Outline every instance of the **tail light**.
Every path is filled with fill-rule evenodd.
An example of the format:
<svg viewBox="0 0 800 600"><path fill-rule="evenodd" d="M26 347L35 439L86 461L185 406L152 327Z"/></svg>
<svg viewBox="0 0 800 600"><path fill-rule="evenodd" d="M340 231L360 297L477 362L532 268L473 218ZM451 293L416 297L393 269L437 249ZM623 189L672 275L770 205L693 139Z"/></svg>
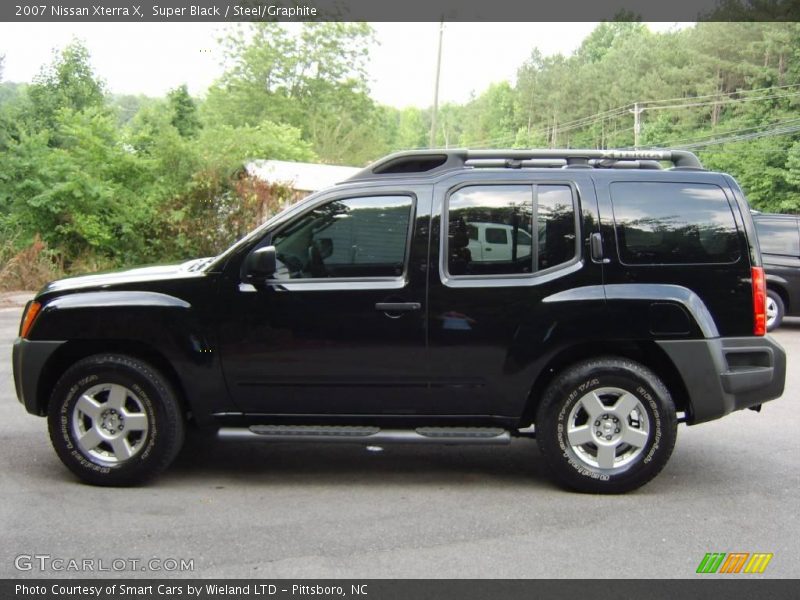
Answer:
<svg viewBox="0 0 800 600"><path fill-rule="evenodd" d="M33 301L28 304L25 311L20 329L20 337L27 338L35 320L41 309L41 305L38 301Z"/></svg>
<svg viewBox="0 0 800 600"><path fill-rule="evenodd" d="M764 271L762 267L751 267L753 301L754 323L753 335L762 336L766 334L766 288Z"/></svg>

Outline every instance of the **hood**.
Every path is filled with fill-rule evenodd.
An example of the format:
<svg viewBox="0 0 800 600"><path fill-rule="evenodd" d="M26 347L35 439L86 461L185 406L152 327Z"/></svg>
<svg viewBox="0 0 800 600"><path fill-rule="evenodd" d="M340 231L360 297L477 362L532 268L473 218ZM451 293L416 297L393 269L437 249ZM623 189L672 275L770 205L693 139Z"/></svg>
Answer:
<svg viewBox="0 0 800 600"><path fill-rule="evenodd" d="M196 278L204 275L202 268L210 262L212 258L202 258L174 264L149 266L123 270L70 277L48 283L40 292L39 295L57 292L77 290L100 289L117 285L174 279Z"/></svg>

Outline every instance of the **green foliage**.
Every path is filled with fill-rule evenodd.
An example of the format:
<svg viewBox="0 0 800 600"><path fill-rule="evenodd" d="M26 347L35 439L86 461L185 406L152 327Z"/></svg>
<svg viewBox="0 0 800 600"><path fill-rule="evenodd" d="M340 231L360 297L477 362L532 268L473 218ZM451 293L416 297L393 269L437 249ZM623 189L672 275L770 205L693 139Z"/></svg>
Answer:
<svg viewBox="0 0 800 600"><path fill-rule="evenodd" d="M107 103L109 107L117 116L118 125L122 126L127 125L140 111L158 102L157 100L143 95L113 94L107 97Z"/></svg>
<svg viewBox="0 0 800 600"><path fill-rule="evenodd" d="M726 170L739 179L753 206L760 209L800 212L800 176L796 145L800 132L779 127L800 124L797 118L800 102L800 23L704 22L693 27L656 34L636 21L600 23L572 56L544 56L537 50L520 66L514 87L504 83L493 85L463 105L448 106L439 116L436 135L436 145L455 147L585 147L594 148L633 147L635 143L633 110L635 102L643 109L640 147L688 147L696 150L711 167ZM392 148L425 147L431 119L426 111L417 111L411 132L407 118L390 139ZM738 135L745 137L720 144L718 139Z"/></svg>
<svg viewBox="0 0 800 600"><path fill-rule="evenodd" d="M182 137L190 138L195 136L202 126L198 116L197 106L189 94L186 84L184 84L169 92L167 97L172 113L171 123L178 131Z"/></svg>
<svg viewBox="0 0 800 600"><path fill-rule="evenodd" d="M247 159L315 160L311 146L296 127L264 121L251 125L218 124L203 128L186 87L178 88L164 101L131 97L107 101L89 66L89 56L81 45L68 46L27 90L6 95L0 107L0 196L0 234L23 254L38 244L48 248L47 255L69 270L96 266L123 265L188 257L219 252L247 227L251 228L278 206L272 200L279 197L279 190L264 190L250 183L243 170ZM122 117L119 112L132 104L137 106L135 115Z"/></svg>
<svg viewBox="0 0 800 600"><path fill-rule="evenodd" d="M624 21L602 22L582 43L576 54L577 60L589 63L594 63L602 60L613 46L620 43L627 38L635 35L644 33L646 30L644 25L638 22Z"/></svg>
<svg viewBox="0 0 800 600"><path fill-rule="evenodd" d="M0 273L11 273L4 281L22 281L25 263L36 260L38 279L52 273L185 258L216 253L275 211L290 198L290 190L249 178L244 167L249 159L276 159L362 165L391 151L428 146L432 109L377 106L369 95L365 68L373 32L359 23L306 23L292 33L278 23L246 24L223 42L228 68L200 102L190 96L185 84L158 99L127 95L108 96L92 70L88 50L76 41L57 53L30 85L0 81ZM800 213L800 23L710 22L657 35L627 15L625 20L599 24L572 56L544 56L536 50L519 67L515 83L497 82L464 103L439 106L434 143L444 147L633 147L633 103L643 108L640 147L685 147L696 150L707 167L729 172L738 179L755 209ZM736 1L724 5L735 11Z"/></svg>
<svg viewBox="0 0 800 600"><path fill-rule="evenodd" d="M55 127L56 113L63 108L78 111L104 105L104 84L94 76L90 62L89 52L81 42L75 40L59 52L55 52L53 61L42 69L27 92L32 105L33 122L48 128Z"/></svg>
<svg viewBox="0 0 800 600"><path fill-rule="evenodd" d="M257 158L302 161L314 160L315 156L307 142L302 141L299 130L265 121L256 126L233 127L225 124L204 128L195 140L186 141L178 136L169 144L156 143L150 146L149 155L158 163L157 172L173 171L180 174L171 182L172 191L162 189L161 193L170 199L160 205L153 237L159 241L159 252L168 257L206 256L216 254L271 215L288 195L288 190L278 187L265 187L247 176L243 168L246 161Z"/></svg>
<svg viewBox="0 0 800 600"><path fill-rule="evenodd" d="M304 23L298 35L294 36L278 23L257 23L241 28L223 41L229 66L224 76L210 88L202 113L206 121L213 124L240 125L256 125L266 120L292 125L302 131L304 138L309 140L320 159L326 162L364 162L375 157L374 151L383 151L385 147L365 147L381 118L380 112L368 95L366 76L366 62L373 31L364 23L329 23Z"/></svg>
<svg viewBox="0 0 800 600"><path fill-rule="evenodd" d="M2 182L3 201L21 231L27 232L23 242L29 242L39 233L48 245L61 249L67 257L73 258L88 250L113 257L138 252L147 241L138 237L143 221L147 221L147 209L136 196L135 189L142 176L142 168L133 155L116 140L117 128L113 118L105 111L94 109L79 111L66 108L59 110L54 121L56 130L25 135L11 146L7 153L11 163L10 173L15 175ZM53 147L48 144L50 137L58 139L58 146Z"/></svg>
<svg viewBox="0 0 800 600"><path fill-rule="evenodd" d="M464 145L474 147L501 146L510 146L514 140L515 123L514 104L514 92L508 81L492 85L480 96L468 104L465 108L463 116L464 120L464 129L462 135Z"/></svg>

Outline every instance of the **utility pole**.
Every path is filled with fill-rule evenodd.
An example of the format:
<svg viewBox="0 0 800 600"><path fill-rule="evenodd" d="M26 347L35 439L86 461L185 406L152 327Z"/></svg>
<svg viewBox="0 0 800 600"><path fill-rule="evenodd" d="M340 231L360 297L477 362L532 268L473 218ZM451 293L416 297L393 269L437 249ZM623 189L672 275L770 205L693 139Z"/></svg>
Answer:
<svg viewBox="0 0 800 600"><path fill-rule="evenodd" d="M439 88L441 66L442 46L444 25L442 17L440 23L438 47L438 51L435 80L434 99L432 114L430 134L429 147L433 148L435 144L436 132L436 124L438 108Z"/></svg>
<svg viewBox="0 0 800 600"><path fill-rule="evenodd" d="M638 102L634 104L634 108L628 112L634 113L634 148L638 150L640 146L641 124L641 113L645 110Z"/></svg>

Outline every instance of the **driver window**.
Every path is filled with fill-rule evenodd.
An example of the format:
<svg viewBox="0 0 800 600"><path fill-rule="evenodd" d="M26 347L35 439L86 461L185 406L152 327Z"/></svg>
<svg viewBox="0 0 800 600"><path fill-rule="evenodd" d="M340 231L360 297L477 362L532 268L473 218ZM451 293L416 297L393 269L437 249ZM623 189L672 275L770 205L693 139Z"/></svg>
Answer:
<svg viewBox="0 0 800 600"><path fill-rule="evenodd" d="M367 277L397 277L403 274L413 199L405 196L374 196L337 200L323 205L304 215L277 233L273 239L278 261L274 279L362 278Z"/></svg>

